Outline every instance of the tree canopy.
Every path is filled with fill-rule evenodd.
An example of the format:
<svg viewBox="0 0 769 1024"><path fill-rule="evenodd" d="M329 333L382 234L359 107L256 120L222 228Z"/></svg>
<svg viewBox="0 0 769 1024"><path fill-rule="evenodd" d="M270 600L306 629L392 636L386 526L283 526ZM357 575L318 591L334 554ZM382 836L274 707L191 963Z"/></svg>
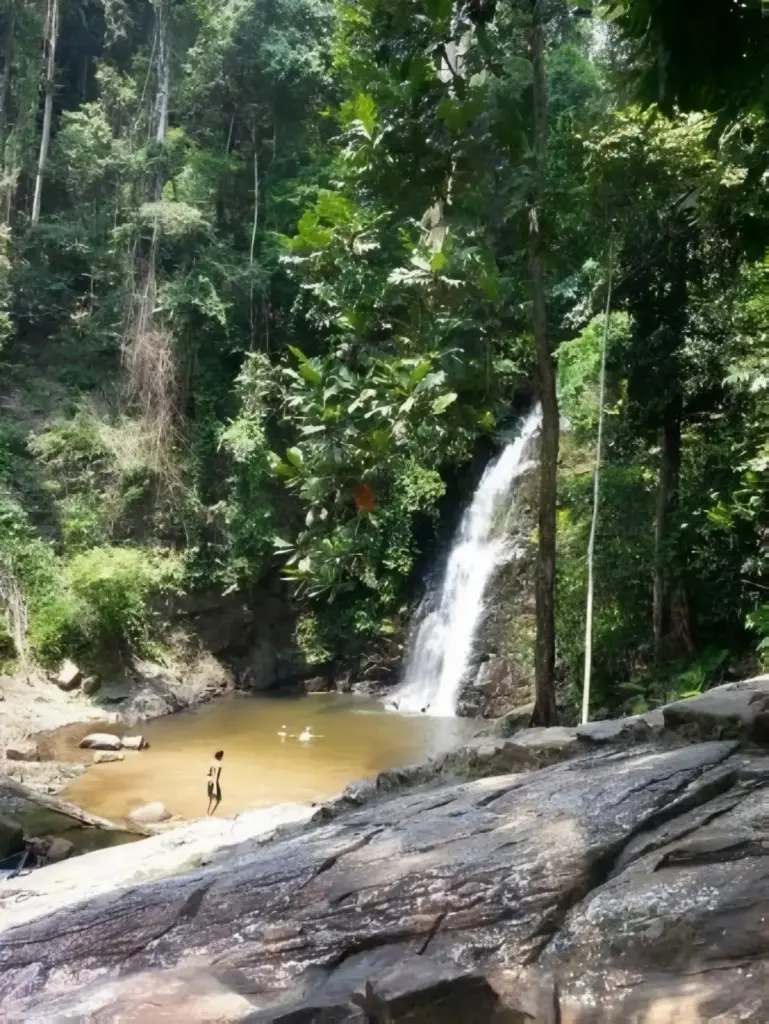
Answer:
<svg viewBox="0 0 769 1024"><path fill-rule="evenodd" d="M570 2L563 0L223 0L0 0L0 399L0 596L9 617L0 656L52 663L109 646L122 654L162 643L157 597L212 588L249 595L272 573L286 579L298 611L297 640L311 663L347 657L384 636L401 636L420 593L424 559L472 485L473 472L537 399L545 409L540 488L537 675L539 720L574 712L579 700L603 309L610 245L616 257L608 335L602 493L595 548L594 708L642 707L758 664L768 651L769 297L766 178L769 23L758 0Z"/></svg>

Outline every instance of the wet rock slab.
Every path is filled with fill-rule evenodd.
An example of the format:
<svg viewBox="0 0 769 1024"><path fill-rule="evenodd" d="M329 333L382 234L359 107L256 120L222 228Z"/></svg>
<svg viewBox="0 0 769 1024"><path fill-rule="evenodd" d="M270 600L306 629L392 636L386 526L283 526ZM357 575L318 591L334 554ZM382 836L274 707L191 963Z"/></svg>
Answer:
<svg viewBox="0 0 769 1024"><path fill-rule="evenodd" d="M559 976L563 1012L581 1014L602 1005L607 1013L651 984L674 982L690 973L728 999L717 974L703 974L711 962L701 943L713 941L734 971L745 963L760 974L769 948L769 933L759 927L759 909L769 874L762 851L768 816L750 802L764 797L765 773L746 773L732 743L710 742L661 752L647 747L597 752L535 772L494 777L410 793L359 809L261 846L245 842L218 853L207 868L97 894L89 877L70 888L66 907L52 913L53 889L4 905L0 923L0 1003L6 1015L22 1020L78 1010L86 990L144 971L177 971L197 964L247 1001L253 1020L314 1018L278 1016L296 1003L344 1007L369 979L376 998L389 999L384 981L418 958L487 975L538 966ZM716 935L726 922L743 936L730 945ZM707 852L694 855L697 834L705 835ZM76 861L37 873L72 870ZM746 989L732 986L734 1006ZM653 953L660 939L668 952ZM505 998L515 1000L515 980Z"/></svg>
<svg viewBox="0 0 769 1024"><path fill-rule="evenodd" d="M663 708L665 727L688 737L702 739L738 737L769 745L769 676L764 676L736 683L729 683L712 689L696 697L669 704Z"/></svg>
<svg viewBox="0 0 769 1024"><path fill-rule="evenodd" d="M651 1007L664 1008L670 1021L767 1021L769 1012L769 791L753 775L690 811L639 835L626 846L610 878L571 910L564 925L538 962L543 966L557 971L562 984L563 1021L623 1021L659 1019L648 1015Z"/></svg>

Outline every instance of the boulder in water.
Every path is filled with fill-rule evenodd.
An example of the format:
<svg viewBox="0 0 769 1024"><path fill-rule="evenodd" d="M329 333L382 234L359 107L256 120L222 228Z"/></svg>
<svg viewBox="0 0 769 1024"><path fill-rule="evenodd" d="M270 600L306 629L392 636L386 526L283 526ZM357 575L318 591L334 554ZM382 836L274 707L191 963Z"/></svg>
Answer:
<svg viewBox="0 0 769 1024"><path fill-rule="evenodd" d="M139 735L138 736L122 737L122 745L123 749L132 750L141 750L146 748L150 745L143 736Z"/></svg>
<svg viewBox="0 0 769 1024"><path fill-rule="evenodd" d="M93 763L96 764L124 761L125 755L120 751L97 751L93 757Z"/></svg>
<svg viewBox="0 0 769 1024"><path fill-rule="evenodd" d="M123 745L123 740L118 736L110 734L92 733L84 737L80 742L79 747L83 749L110 750L120 750Z"/></svg>
<svg viewBox="0 0 769 1024"><path fill-rule="evenodd" d="M141 824L157 824L167 820L171 817L170 813L162 802L157 801L146 804L131 811L128 816L131 820Z"/></svg>

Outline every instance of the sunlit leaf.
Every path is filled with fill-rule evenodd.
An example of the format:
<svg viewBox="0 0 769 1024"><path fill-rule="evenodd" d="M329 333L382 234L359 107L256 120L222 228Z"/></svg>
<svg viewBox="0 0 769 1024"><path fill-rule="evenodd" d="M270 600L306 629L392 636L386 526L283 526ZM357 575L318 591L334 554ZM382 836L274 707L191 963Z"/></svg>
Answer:
<svg viewBox="0 0 769 1024"><path fill-rule="evenodd" d="M300 449L296 447L292 447L286 450L286 456L291 465L300 469L304 462L303 455Z"/></svg>
<svg viewBox="0 0 769 1024"><path fill-rule="evenodd" d="M457 394L452 392L438 397L434 401L432 405L433 412L437 415L441 414L447 410L457 399Z"/></svg>

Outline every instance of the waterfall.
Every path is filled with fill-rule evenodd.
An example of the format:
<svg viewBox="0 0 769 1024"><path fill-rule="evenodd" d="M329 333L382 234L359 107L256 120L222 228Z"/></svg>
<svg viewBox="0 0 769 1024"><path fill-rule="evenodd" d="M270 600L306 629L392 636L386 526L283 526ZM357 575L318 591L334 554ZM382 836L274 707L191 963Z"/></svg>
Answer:
<svg viewBox="0 0 769 1024"><path fill-rule="evenodd" d="M538 406L525 419L516 437L486 469L452 543L436 606L425 614L419 623L405 669L403 680L393 697L391 706L401 711L426 712L435 716L454 716L462 684L469 667L476 633L482 616L485 591L496 568L512 555L513 551L505 536L506 519L513 503L516 480L532 465L528 461L532 441L540 428L541 412Z"/></svg>

